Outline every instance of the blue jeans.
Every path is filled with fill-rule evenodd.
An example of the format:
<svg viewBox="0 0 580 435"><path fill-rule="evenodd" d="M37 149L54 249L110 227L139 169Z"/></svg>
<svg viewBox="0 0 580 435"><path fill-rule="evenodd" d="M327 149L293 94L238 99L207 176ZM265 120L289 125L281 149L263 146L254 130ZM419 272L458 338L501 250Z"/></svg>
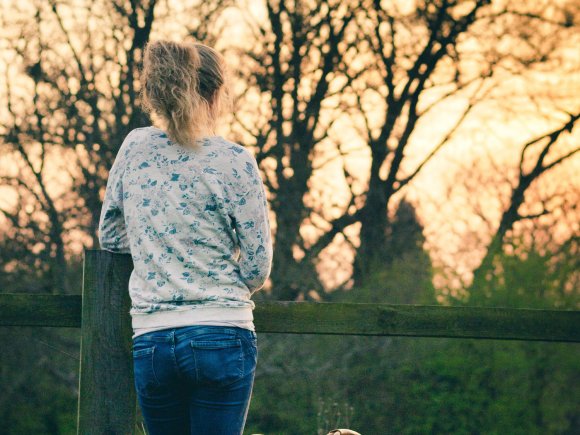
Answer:
<svg viewBox="0 0 580 435"><path fill-rule="evenodd" d="M242 435L250 402L257 360L257 338L255 332L237 327L195 325L150 332L134 338L132 347L134 367L135 386L146 429L149 435Z"/></svg>

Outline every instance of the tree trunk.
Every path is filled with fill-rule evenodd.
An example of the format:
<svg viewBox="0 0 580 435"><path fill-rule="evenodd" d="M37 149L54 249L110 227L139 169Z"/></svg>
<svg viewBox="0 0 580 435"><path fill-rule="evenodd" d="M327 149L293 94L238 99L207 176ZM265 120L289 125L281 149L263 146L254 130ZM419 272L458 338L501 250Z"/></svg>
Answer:
<svg viewBox="0 0 580 435"><path fill-rule="evenodd" d="M360 216L361 227L360 238L360 245L357 251L354 263L353 277L355 286L360 286L364 284L366 275L371 272L374 267L378 267L386 262L386 257L385 253L387 244L387 238L386 234L389 223L387 213L387 198L384 196L383 183L379 176L379 172L381 160L373 158L371 169L371 177L369 183L368 195Z"/></svg>

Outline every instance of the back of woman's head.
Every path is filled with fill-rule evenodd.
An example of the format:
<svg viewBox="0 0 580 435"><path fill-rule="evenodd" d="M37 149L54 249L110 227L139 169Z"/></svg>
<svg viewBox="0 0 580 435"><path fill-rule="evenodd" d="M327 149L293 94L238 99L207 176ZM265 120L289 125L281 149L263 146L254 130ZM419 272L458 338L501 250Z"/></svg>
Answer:
<svg viewBox="0 0 580 435"><path fill-rule="evenodd" d="M195 147L197 139L205 135L214 133L217 119L226 106L230 104L225 62L220 54L212 48L199 43L182 43L158 40L149 42L145 47L141 79L142 83L141 97L143 109L148 113L153 112L163 121L170 139L188 147Z"/></svg>

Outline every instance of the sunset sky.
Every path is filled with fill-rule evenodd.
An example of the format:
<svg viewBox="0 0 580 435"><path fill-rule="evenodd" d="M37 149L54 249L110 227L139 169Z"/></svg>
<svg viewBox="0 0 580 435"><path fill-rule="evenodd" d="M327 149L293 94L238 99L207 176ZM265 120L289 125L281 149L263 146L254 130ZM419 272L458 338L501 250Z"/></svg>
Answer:
<svg viewBox="0 0 580 435"><path fill-rule="evenodd" d="M571 40L561 46L563 63L552 69L529 71L522 77L516 78L501 72L495 79L495 86L486 99L477 105L453 135L449 142L402 193L415 205L425 230L426 246L435 265L449 267L466 276L476 267L483 254L490 230L474 208L478 206L490 225L498 225L501 211L510 194L508 181L514 182L521 149L524 143L563 124L567 118L565 112L576 113L580 107L580 45L577 40ZM467 98L461 95L443 103L421 120L411 139L402 173L408 173L425 157L453 125L467 103ZM29 105L32 90L30 80L24 77L21 58L9 48L6 42L14 28L7 27L0 30L0 93L0 131L11 120L6 108L7 95L6 80L10 83L13 99ZM533 196L543 197L556 191L570 214L570 208L580 197L580 155L576 155L560 166L546 174L532 187L526 207L535 208L540 203ZM367 181L369 161L369 150L357 129L360 118L343 115L333 126L332 135L347 156L345 163L350 172L356 177L361 193ZM322 204L326 217L333 217L333 206L341 210L350 199L342 172L342 159L335 158L314 173L310 195L315 203ZM53 199L66 194L70 188L70 171L75 172L76 158L85 158L80 146L78 153L51 148L45 164L47 183ZM322 254L321 270L329 287L344 280L350 273L351 249L339 236L333 246ZM243 47L253 43L248 23L240 19L239 11L233 9L224 14L220 27L220 37L216 48L229 53L234 45ZM153 29L153 38L181 39L185 33L184 25L189 19L179 2L171 2L172 12L167 16L166 3L162 2ZM0 144L0 175L29 177L20 159ZM564 134L549 155L548 162L577 146L580 141L580 129L576 128L572 135ZM32 204L19 204L12 188L0 185L0 208L25 207L25 211L33 211ZM79 20L62 8L66 26L79 38L75 41L81 51L87 35ZM577 218L560 219L556 216L544 218L557 220L553 230L556 237L565 237L568 232L579 230ZM70 251L80 253L91 239L72 228L67 233ZM315 166L337 154L335 143L320 144L314 162ZM263 4L249 1L248 15L260 22L265 20ZM369 93L365 101L377 109L368 111L379 119L384 115L385 106ZM102 19L91 17L87 24L91 38L97 42ZM42 28L43 39L60 31L53 23ZM314 239L319 230L305 224L302 233ZM353 243L357 243L358 224L346 231ZM227 56L228 63L233 71L240 60ZM3 2L0 11L2 15L11 7L10 2ZM227 138L229 129L225 124L219 131ZM24 17L27 5L19 5ZM64 45L61 49L64 57L69 56ZM429 104L428 93L421 104ZM13 103L16 112L22 109ZM335 108L329 107L329 117ZM33 8L27 18L31 20ZM431 95L436 98L436 90Z"/></svg>

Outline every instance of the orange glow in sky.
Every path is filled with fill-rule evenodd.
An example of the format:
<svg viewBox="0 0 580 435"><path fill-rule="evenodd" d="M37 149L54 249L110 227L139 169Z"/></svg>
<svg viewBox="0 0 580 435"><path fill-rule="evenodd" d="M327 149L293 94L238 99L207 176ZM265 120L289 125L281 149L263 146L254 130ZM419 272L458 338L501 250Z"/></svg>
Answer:
<svg viewBox="0 0 580 435"><path fill-rule="evenodd" d="M434 263L448 266L466 275L476 267L484 251L486 240L497 225L513 184L521 147L525 142L554 128L566 120L563 111L576 112L580 105L580 52L575 40L569 42L565 75L560 71L534 71L519 79L502 79L490 99L479 105L465 120L446 145L426 166L419 176L398 195L396 203L403 195L415 205L420 219L425 228L426 246ZM325 219L340 216L349 199L349 193L343 175L341 158L331 158L337 154L334 142L328 141L318 144L314 166L330 161L312 175L309 200L321 206ZM446 102L422 119L412 136L401 171L401 177L413 170L450 129L468 102L463 95ZM354 193L362 193L368 181L370 153L364 139L353 125L353 118L343 114L333 127L332 136L347 155L345 162L348 169L355 177ZM45 161L45 181L51 196L57 199L71 190L71 175L77 172L77 158L87 166L87 157L80 145L77 150L50 149ZM580 154L546 174L531 190L530 197L536 197L535 204L551 192L563 192L570 199L580 191ZM349 276L353 250L341 235L321 256L320 270L329 288L345 280ZM15 112L30 102L31 82L23 76L21 58L6 48L0 56L0 75L11 83ZM243 48L252 43L248 23L240 18L240 11L230 8L219 22L220 36L216 49L229 50L234 46ZM169 15L163 1L158 10L159 19L154 24L152 38L180 39L184 37L187 18L184 3L171 2L172 11ZM0 175L28 178L30 174L16 153L3 151L0 155ZM33 204L21 204L12 187L0 186L0 209L24 208L33 213ZM576 128L573 134L563 136L550 154L554 159L580 144L580 129ZM67 232L68 250L77 254L90 244L91 237L72 229ZM248 1L245 15L262 24L267 20L262 2ZM4 105L7 96L3 83L0 87L0 126L13 122ZM552 229L561 238L571 231L578 231L578 221L571 228L568 220L559 219ZM86 31L78 28L78 18L62 9L66 24L73 32ZM321 233L314 225L304 225L301 231L307 240L315 240ZM94 42L98 40L100 21L92 17L87 24ZM246 108L266 103L257 93L245 100ZM39 145L27 144L35 165L40 165ZM344 231L353 244L357 244L358 223ZM384 117L384 106L379 104L371 117L376 121ZM482 179L479 189L474 183L470 192L456 187ZM44 37L59 31L52 23L43 28ZM227 61L233 71L239 66L239 60L228 55ZM0 30L0 40L10 38L10 28ZM80 51L86 38L79 38L75 44ZM228 136L229 127L225 125L220 129L221 134ZM329 110L322 115L327 118L333 113L330 101ZM424 105L436 94L426 94ZM6 225L5 220L0 212L0 225ZM79 0L77 9L88 3ZM265 161L264 168L271 167L271 162ZM533 200L525 207L535 207ZM11 6L4 3L0 11ZM317 223L323 228L324 222L319 219ZM527 95L534 95L535 101L531 101Z"/></svg>

